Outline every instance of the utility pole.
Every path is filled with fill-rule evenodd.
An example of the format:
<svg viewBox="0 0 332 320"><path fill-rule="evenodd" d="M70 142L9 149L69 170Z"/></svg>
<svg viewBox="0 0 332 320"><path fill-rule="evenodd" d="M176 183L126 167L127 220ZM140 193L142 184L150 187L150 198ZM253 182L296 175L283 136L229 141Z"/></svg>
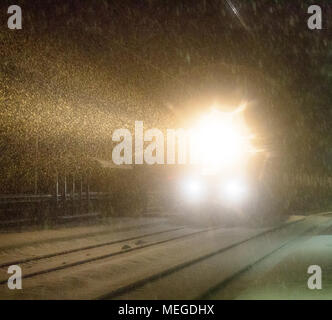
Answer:
<svg viewBox="0 0 332 320"><path fill-rule="evenodd" d="M34 194L37 195L38 191L38 147L39 149L38 142L38 134L35 139L35 155L34 172Z"/></svg>

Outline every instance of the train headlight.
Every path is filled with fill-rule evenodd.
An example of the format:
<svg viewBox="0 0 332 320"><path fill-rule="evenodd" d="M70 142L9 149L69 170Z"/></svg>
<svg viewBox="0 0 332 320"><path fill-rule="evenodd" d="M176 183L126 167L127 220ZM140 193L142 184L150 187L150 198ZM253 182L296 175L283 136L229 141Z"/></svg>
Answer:
<svg viewBox="0 0 332 320"><path fill-rule="evenodd" d="M216 172L223 168L228 168L245 162L250 153L257 152L250 143L253 137L245 123L242 113L243 107L233 112L228 113L219 111L214 109L208 114L202 117L190 132L190 146L191 160L194 163L203 165Z"/></svg>
<svg viewBox="0 0 332 320"><path fill-rule="evenodd" d="M246 196L248 191L245 182L240 179L229 180L226 184L223 185L223 195L227 200L231 202L235 202L242 201Z"/></svg>
<svg viewBox="0 0 332 320"><path fill-rule="evenodd" d="M189 179L183 183L183 190L186 196L191 199L194 200L196 200L202 197L204 192L203 184L198 180L194 179Z"/></svg>

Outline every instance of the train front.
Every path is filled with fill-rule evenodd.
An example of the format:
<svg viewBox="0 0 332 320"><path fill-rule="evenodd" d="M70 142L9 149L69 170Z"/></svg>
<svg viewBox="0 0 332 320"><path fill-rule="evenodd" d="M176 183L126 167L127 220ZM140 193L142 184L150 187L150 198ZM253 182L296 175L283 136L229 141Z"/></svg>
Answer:
<svg viewBox="0 0 332 320"><path fill-rule="evenodd" d="M189 148L189 164L180 169L172 183L173 192L178 211L188 215L208 215L212 213L216 216L235 219L247 216L254 211L256 204L261 201L261 190L260 175L265 153L257 149L254 145L255 136L247 125L244 117L245 105L241 105L231 112L224 112L214 106L209 113L200 116L198 120L194 123L188 132Z"/></svg>

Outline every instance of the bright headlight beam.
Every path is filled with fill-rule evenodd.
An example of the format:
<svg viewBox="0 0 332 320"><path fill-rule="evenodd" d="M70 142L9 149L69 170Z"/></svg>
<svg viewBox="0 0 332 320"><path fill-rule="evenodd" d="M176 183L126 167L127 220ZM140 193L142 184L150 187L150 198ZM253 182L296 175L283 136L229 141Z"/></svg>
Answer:
<svg viewBox="0 0 332 320"><path fill-rule="evenodd" d="M203 187L201 182L200 184L200 181L192 179L193 180L188 180L183 183L183 190L185 194L193 200L195 200L199 198L203 195Z"/></svg>
<svg viewBox="0 0 332 320"><path fill-rule="evenodd" d="M229 181L223 186L223 192L227 199L231 201L237 201L243 199L243 198L246 194L247 190L244 182L238 179L239 180L234 180L236 179Z"/></svg>
<svg viewBox="0 0 332 320"><path fill-rule="evenodd" d="M245 108L241 107L234 112L228 113L214 110L210 113L201 119L197 126L191 131L191 148L193 148L193 153L197 160L197 162L203 165L214 167L226 166L237 163L244 160L245 156L253 150L250 141L252 136L247 128L241 115L241 111Z"/></svg>
<svg viewBox="0 0 332 320"><path fill-rule="evenodd" d="M199 192L201 188L200 184L196 181L191 181L187 183L187 190L191 193L195 194Z"/></svg>

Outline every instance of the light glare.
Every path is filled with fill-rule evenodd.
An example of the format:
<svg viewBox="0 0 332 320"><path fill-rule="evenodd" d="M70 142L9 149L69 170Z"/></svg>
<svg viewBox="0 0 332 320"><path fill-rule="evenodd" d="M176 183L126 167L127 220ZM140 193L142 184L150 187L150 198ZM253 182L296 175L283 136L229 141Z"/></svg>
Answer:
<svg viewBox="0 0 332 320"><path fill-rule="evenodd" d="M253 151L250 141L252 137L241 115L241 114L245 107L241 106L235 112L221 112L215 109L210 113L201 119L197 126L191 132L191 147L198 163L215 169L236 164L243 161L248 154Z"/></svg>
<svg viewBox="0 0 332 320"><path fill-rule="evenodd" d="M228 200L233 201L237 201L243 199L243 198L246 194L247 190L245 185L244 182L238 179L239 180L232 180L227 183L224 187L223 190Z"/></svg>
<svg viewBox="0 0 332 320"><path fill-rule="evenodd" d="M202 185L199 181L195 180L189 180L184 183L184 190L186 194L192 198L196 199L202 195L203 190Z"/></svg>

